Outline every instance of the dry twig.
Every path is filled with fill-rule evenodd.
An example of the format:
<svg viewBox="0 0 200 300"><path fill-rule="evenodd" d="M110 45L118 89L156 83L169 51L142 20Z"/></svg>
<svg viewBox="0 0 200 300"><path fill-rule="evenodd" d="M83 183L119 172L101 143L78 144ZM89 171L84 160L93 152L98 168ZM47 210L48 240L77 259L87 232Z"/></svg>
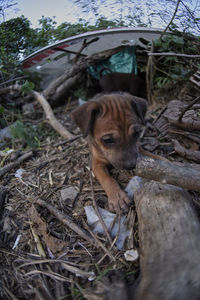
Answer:
<svg viewBox="0 0 200 300"><path fill-rule="evenodd" d="M40 104L43 108L46 115L46 118L47 120L54 129L63 137L67 139L71 139L76 137L67 130L67 129L62 126L55 117L51 108L49 104L43 95L35 91L33 91L33 94L35 98Z"/></svg>
<svg viewBox="0 0 200 300"><path fill-rule="evenodd" d="M165 33L166 33L169 27L172 23L175 17L178 10L178 7L181 1L182 0L178 0L176 6L175 10L172 17L170 21L162 33L160 37L161 41L163 36Z"/></svg>
<svg viewBox="0 0 200 300"><path fill-rule="evenodd" d="M33 155L33 152L31 151L29 152L28 152L19 157L17 160L5 166L0 169L0 177L1 177L6 173L20 164L20 163L29 158Z"/></svg>
<svg viewBox="0 0 200 300"><path fill-rule="evenodd" d="M200 100L200 96L197 97L186 106L181 113L178 119L178 122L182 122L183 115L184 115L187 110L188 110L195 104Z"/></svg>
<svg viewBox="0 0 200 300"><path fill-rule="evenodd" d="M188 149L187 149L181 145L180 144L177 140L172 140L172 141L174 145L175 152L179 154L181 156L190 160L192 160L198 163L200 163L200 151L195 151Z"/></svg>
<svg viewBox="0 0 200 300"><path fill-rule="evenodd" d="M91 245L95 245L95 240L90 236L88 232L81 228L76 224L66 215L60 211L49 204L45 201L41 199L32 199L34 203L46 208L61 222L65 225L66 225L72 230L82 237L84 239L90 243Z"/></svg>

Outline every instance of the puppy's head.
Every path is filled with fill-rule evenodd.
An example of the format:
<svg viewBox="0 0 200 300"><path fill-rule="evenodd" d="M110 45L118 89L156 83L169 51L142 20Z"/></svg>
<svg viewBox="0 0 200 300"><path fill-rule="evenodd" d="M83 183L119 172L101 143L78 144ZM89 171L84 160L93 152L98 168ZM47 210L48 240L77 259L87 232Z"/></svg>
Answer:
<svg viewBox="0 0 200 300"><path fill-rule="evenodd" d="M142 126L144 123L144 118L147 108L147 104L146 100L125 93L119 94L114 94L103 95L99 95L88 102L80 106L72 112L72 117L75 122L82 132L84 137L88 136L92 147L92 153L119 169L131 169L135 167L137 156L137 142L141 132Z"/></svg>

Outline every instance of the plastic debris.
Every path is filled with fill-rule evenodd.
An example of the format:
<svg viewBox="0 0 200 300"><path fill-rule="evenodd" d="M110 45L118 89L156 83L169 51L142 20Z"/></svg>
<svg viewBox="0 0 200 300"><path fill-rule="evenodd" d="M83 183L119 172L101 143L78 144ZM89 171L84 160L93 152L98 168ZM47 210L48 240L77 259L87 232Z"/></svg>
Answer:
<svg viewBox="0 0 200 300"><path fill-rule="evenodd" d="M124 242L127 236L129 236L130 232L127 227L126 220L126 215L122 215L120 218L120 222L116 221L110 233L112 238L115 238L118 233L118 238L116 242L116 245L119 250L123 249L124 245ZM94 233L98 233L105 234L104 230L98 216L97 216L96 212L92 206L86 206L84 207L89 226L91 226ZM106 226L109 232L112 225L115 218L116 218L116 214L110 212L106 210L99 207L98 206L99 211ZM119 228L119 223L120 225L120 231Z"/></svg>
<svg viewBox="0 0 200 300"><path fill-rule="evenodd" d="M15 172L15 177L21 179L22 179L22 175L25 171L25 170L21 168L19 169Z"/></svg>
<svg viewBox="0 0 200 300"><path fill-rule="evenodd" d="M129 182L125 189L125 191L128 195L130 199L132 199L134 195L135 192L140 189L140 188L142 184L143 179L142 178L138 176L134 176Z"/></svg>
<svg viewBox="0 0 200 300"><path fill-rule="evenodd" d="M138 259L139 255L137 250L131 249L129 250L127 250L124 254L124 256L127 261L136 261Z"/></svg>

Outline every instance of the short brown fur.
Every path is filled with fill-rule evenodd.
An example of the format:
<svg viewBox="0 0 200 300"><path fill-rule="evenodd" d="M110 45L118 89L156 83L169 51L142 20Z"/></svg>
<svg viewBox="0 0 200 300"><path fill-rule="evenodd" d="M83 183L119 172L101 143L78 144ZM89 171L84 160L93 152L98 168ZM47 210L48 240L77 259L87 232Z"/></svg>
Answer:
<svg viewBox="0 0 200 300"><path fill-rule="evenodd" d="M82 131L83 135L88 138L92 156L92 168L96 177L104 189L108 197L108 202L110 210L120 213L127 210L130 200L124 191L120 187L118 183L111 177L108 170L109 166L112 166L118 169L133 169L135 166L138 153L137 147L137 143L146 111L147 107L147 103L145 99L135 97L127 93L114 94L101 95L103 94L98 95L91 100L76 109L72 112L72 118Z"/></svg>

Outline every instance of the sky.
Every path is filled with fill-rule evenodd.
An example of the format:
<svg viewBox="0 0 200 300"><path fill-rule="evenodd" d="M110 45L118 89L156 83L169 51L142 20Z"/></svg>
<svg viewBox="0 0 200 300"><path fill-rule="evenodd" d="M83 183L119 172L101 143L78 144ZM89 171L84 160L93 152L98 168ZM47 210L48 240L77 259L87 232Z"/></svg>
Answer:
<svg viewBox="0 0 200 300"><path fill-rule="evenodd" d="M5 20L23 15L29 20L34 28L39 27L38 20L42 18L42 16L47 17L51 17L56 16L55 20L58 25L64 22L73 23L71 24L77 23L80 18L85 19L91 23L95 23L96 18L92 12L88 13L87 15L83 13L82 9L75 5L73 0L16 0L17 4L15 7L17 8L17 12L14 12L14 9L9 9L5 11ZM167 6L163 9L163 0L155 0L155 6L154 8L158 11L151 18L152 23L152 27L164 28L167 24L173 14L176 4L176 0L174 0L174 3L166 0ZM102 0L96 0L94 2L99 9L98 12L103 16L110 20L119 17L119 8L116 4L117 1L110 0L104 1L104 6L100 5ZM148 17L149 14L147 10L150 8L147 6L152 4L154 0L149 1L145 0L140 0L134 2L137 5L132 7L136 13L138 6L142 7L143 11L143 15L139 14L142 16L144 23L148 24L145 14L147 19ZM191 4L191 8L195 9L198 5L198 9L196 11L200 12L200 0L184 0L184 3ZM164 21L159 18L159 10L163 12L167 17L165 21ZM123 15L126 16L130 14L127 10L127 5L123 5ZM111 7L106 7L106 2L109 6L111 3ZM126 3L124 0L122 3ZM182 3L179 7L179 9L181 5L183 7Z"/></svg>
<svg viewBox="0 0 200 300"><path fill-rule="evenodd" d="M38 20L43 16L47 17L51 17L56 16L55 20L58 24L58 25L64 22L76 23L81 16L80 13L80 9L73 4L72 1L68 0L17 0L16 2L18 3L15 7L19 10L16 12L9 10L7 11L6 16L6 20L23 15L31 21L33 27L37 27L38 23Z"/></svg>

